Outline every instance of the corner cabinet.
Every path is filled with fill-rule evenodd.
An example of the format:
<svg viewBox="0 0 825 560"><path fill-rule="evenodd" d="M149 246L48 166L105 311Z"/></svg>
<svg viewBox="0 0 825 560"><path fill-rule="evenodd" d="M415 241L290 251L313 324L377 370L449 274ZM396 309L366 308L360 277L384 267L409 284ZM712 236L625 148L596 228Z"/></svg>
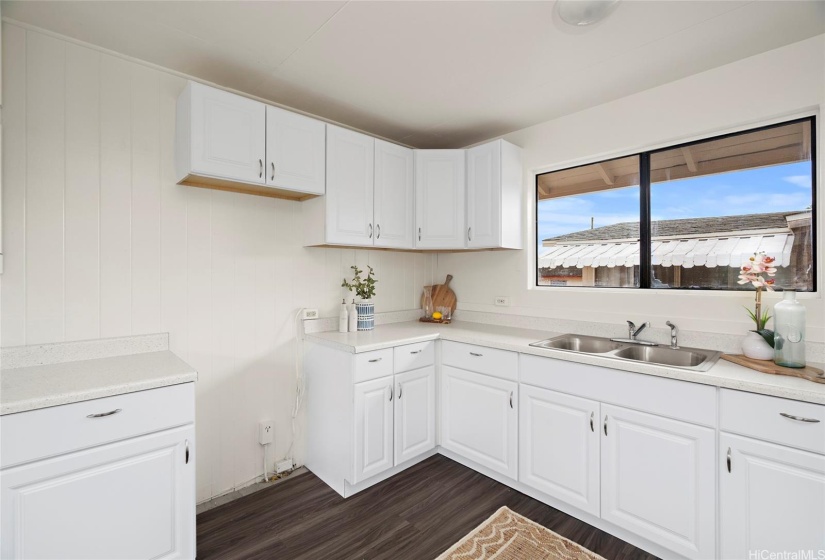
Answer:
<svg viewBox="0 0 825 560"><path fill-rule="evenodd" d="M520 148L503 140L497 140L467 150L467 247L472 249L491 248L522 249L522 165Z"/></svg>
<svg viewBox="0 0 825 560"><path fill-rule="evenodd" d="M238 95L190 81L178 98L176 113L176 177L179 184L296 200L323 194L325 189L325 124L315 119L281 109Z"/></svg>
<svg viewBox="0 0 825 560"><path fill-rule="evenodd" d="M416 231L415 247L421 249L465 249L465 150L415 150Z"/></svg>
<svg viewBox="0 0 825 560"><path fill-rule="evenodd" d="M4 416L0 420L3 438L3 465L0 473L0 557L7 559L49 558L138 558L195 559L195 463L194 394L193 383L178 385ZM32 439L32 432L43 436Z"/></svg>

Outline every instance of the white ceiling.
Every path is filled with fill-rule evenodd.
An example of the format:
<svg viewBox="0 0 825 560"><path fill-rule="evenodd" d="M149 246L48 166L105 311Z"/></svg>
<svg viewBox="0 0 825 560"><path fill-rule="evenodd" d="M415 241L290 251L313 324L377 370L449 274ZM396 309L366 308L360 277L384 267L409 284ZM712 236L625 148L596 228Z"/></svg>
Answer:
<svg viewBox="0 0 825 560"><path fill-rule="evenodd" d="M559 21L552 1L247 2L209 1L3 1L2 16L62 34L416 147L460 147L605 102L825 32L825 1L638 1L624 0L604 22L584 28L574 28Z"/></svg>

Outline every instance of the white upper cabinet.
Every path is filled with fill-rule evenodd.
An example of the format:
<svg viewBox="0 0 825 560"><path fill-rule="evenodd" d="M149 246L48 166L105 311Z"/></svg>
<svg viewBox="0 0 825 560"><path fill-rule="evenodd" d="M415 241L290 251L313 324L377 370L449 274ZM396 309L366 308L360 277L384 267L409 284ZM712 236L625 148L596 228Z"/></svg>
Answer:
<svg viewBox="0 0 825 560"><path fill-rule="evenodd" d="M414 220L414 163L413 150L387 142L375 139L374 221L375 227L374 243L375 247L410 249L414 247L413 238Z"/></svg>
<svg viewBox="0 0 825 560"><path fill-rule="evenodd" d="M466 235L468 248L522 248L521 232L522 218L522 176L521 149L503 140L497 140L467 150L467 228Z"/></svg>
<svg viewBox="0 0 825 560"><path fill-rule="evenodd" d="M374 233L373 210L374 170L374 141L372 137L332 125L327 125L327 183L326 196L324 201L326 234L325 243L347 245L372 245Z"/></svg>
<svg viewBox="0 0 825 560"><path fill-rule="evenodd" d="M264 165L266 154L266 107L263 103L190 81L178 100L177 113L177 177L179 182L191 175L199 175L264 185Z"/></svg>
<svg viewBox="0 0 825 560"><path fill-rule="evenodd" d="M176 181L181 184L298 200L323 194L325 186L325 123L218 89L190 81L177 99L176 130Z"/></svg>
<svg viewBox="0 0 825 560"><path fill-rule="evenodd" d="M460 249L465 247L465 150L415 150L416 217L415 244L418 249Z"/></svg>
<svg viewBox="0 0 825 560"><path fill-rule="evenodd" d="M266 106L266 184L275 187L319 195L325 194L325 149L326 127L325 123L302 115L271 106Z"/></svg>

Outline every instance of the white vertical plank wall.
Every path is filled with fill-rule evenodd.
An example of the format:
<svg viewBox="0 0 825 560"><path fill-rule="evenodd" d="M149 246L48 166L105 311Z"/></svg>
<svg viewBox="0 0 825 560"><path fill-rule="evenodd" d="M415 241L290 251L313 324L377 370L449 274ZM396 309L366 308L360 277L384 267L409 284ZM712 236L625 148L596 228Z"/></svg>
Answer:
<svg viewBox="0 0 825 560"><path fill-rule="evenodd" d="M5 269L0 278L0 343L3 347L169 331L171 349L197 369L198 501L203 501L246 483L262 473L262 451L257 442L257 421L268 418L275 422L275 443L267 460L284 458L291 442L291 413L295 392L295 315L299 307L319 307L322 316L335 316L344 293L339 284L353 264L374 266L379 279L376 303L379 312L417 308L422 285L431 283L435 258L429 255L337 249L308 249L301 247L301 203L179 186L174 183L175 100L186 83L181 77L11 24L3 23L3 222ZM300 431L292 453L300 463L303 447Z"/></svg>

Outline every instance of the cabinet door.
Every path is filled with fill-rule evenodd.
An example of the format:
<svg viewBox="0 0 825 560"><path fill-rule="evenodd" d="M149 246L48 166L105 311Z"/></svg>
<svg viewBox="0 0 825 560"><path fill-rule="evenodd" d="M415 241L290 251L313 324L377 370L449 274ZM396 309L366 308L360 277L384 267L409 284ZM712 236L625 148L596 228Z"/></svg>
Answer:
<svg viewBox="0 0 825 560"><path fill-rule="evenodd" d="M393 376L355 384L354 389L355 412L354 457L354 470L352 484L360 482L393 466Z"/></svg>
<svg viewBox="0 0 825 560"><path fill-rule="evenodd" d="M371 246L373 242L373 192L374 170L374 139L365 135L331 125L327 125L327 176L326 199L326 242L334 244Z"/></svg>
<svg viewBox="0 0 825 560"><path fill-rule="evenodd" d="M501 195L501 141L495 141L467 150L467 215L468 223L467 232L468 248L476 248L495 247L500 245Z"/></svg>
<svg viewBox="0 0 825 560"><path fill-rule="evenodd" d="M375 246L393 248L413 249L413 231L414 227L413 216L414 207L413 150L379 140L375 140L375 177L374 200Z"/></svg>
<svg viewBox="0 0 825 560"><path fill-rule="evenodd" d="M275 107L266 106L266 182L268 186L321 195L325 193L326 143L326 125L321 121Z"/></svg>
<svg viewBox="0 0 825 560"><path fill-rule="evenodd" d="M519 438L519 481L594 515L599 516L600 465L599 456L600 437L599 424L599 403L597 402L527 385L520 385L520 405Z"/></svg>
<svg viewBox="0 0 825 560"><path fill-rule="evenodd" d="M720 549L722 558L749 558L756 552L776 554L759 556L763 558L773 557L780 558L788 551L825 551L825 456L815 454L757 440L721 433L720 438ZM726 464L730 453L730 471Z"/></svg>
<svg viewBox="0 0 825 560"><path fill-rule="evenodd" d="M190 426L153 434L10 468L0 472L2 540L2 558L15 559L77 559L195 558L194 428Z"/></svg>
<svg viewBox="0 0 825 560"><path fill-rule="evenodd" d="M517 479L517 432L518 418L515 408L518 396L518 383L446 366L442 366L441 417L441 445L473 461L514 479Z"/></svg>
<svg viewBox="0 0 825 560"><path fill-rule="evenodd" d="M430 450L435 447L435 370L433 366L409 371L395 376L395 457L395 466Z"/></svg>
<svg viewBox="0 0 825 560"><path fill-rule="evenodd" d="M191 126L192 172L251 183L265 184L264 167L266 147L266 106L258 101L192 82L191 115Z"/></svg>
<svg viewBox="0 0 825 560"><path fill-rule="evenodd" d="M416 247L427 249L454 248L465 248L465 150L417 150L415 154L416 228Z"/></svg>
<svg viewBox="0 0 825 560"><path fill-rule="evenodd" d="M715 556L715 471L714 464L715 432L711 429L609 405L602 404L601 481L601 517L686 557L704 559Z"/></svg>

